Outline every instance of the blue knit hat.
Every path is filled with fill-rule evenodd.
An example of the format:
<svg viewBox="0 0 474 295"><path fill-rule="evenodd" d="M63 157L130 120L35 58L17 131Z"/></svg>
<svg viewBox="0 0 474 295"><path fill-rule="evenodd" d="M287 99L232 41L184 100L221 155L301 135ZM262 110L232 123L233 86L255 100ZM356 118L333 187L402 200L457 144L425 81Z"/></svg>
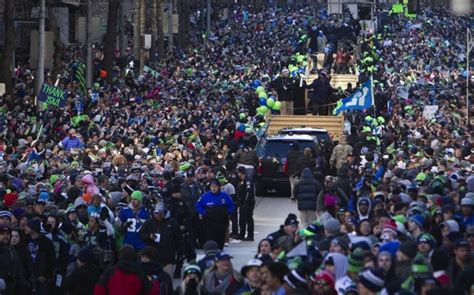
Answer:
<svg viewBox="0 0 474 295"><path fill-rule="evenodd" d="M421 228L423 228L425 223L425 218L420 214L416 214L412 216L411 216L409 220L415 223Z"/></svg>

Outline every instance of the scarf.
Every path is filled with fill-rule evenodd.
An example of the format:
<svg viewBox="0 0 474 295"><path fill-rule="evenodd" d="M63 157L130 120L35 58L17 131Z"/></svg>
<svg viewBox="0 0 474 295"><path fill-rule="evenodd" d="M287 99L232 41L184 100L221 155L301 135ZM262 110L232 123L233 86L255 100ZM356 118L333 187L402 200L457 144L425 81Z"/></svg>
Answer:
<svg viewBox="0 0 474 295"><path fill-rule="evenodd" d="M206 276L204 278L203 284L207 292L213 294L224 294L225 292L229 287L233 279L232 269L230 269L223 275L218 275L217 270L213 271L212 271Z"/></svg>

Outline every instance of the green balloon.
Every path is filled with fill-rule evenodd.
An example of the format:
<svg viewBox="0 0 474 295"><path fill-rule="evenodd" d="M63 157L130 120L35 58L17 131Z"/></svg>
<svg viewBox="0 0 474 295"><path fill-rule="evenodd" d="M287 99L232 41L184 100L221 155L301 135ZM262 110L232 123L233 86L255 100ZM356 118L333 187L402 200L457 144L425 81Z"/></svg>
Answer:
<svg viewBox="0 0 474 295"><path fill-rule="evenodd" d="M277 102L274 102L272 109L278 111L280 110L282 105L280 101L275 101Z"/></svg>
<svg viewBox="0 0 474 295"><path fill-rule="evenodd" d="M269 110L267 106L260 106L261 112L263 114L264 114Z"/></svg>
<svg viewBox="0 0 474 295"><path fill-rule="evenodd" d="M93 84L94 88L94 90L98 91L100 88L100 84L96 82L96 83Z"/></svg>
<svg viewBox="0 0 474 295"><path fill-rule="evenodd" d="M262 98L267 99L268 97L268 96L265 92L262 92L258 93L259 98Z"/></svg>
<svg viewBox="0 0 474 295"><path fill-rule="evenodd" d="M268 98L266 102L267 106L270 108L272 108L275 102L276 101L272 98Z"/></svg>
<svg viewBox="0 0 474 295"><path fill-rule="evenodd" d="M258 94L262 92L265 92L265 90L263 86L258 86L255 91L256 91L257 95Z"/></svg>

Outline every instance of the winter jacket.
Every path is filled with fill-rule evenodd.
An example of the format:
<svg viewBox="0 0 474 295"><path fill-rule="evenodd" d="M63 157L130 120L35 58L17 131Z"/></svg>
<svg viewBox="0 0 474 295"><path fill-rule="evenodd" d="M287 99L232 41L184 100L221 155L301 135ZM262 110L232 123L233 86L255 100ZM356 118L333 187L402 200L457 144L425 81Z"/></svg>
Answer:
<svg viewBox="0 0 474 295"><path fill-rule="evenodd" d="M82 143L78 137L71 138L69 136L65 138L61 142L65 150L80 148L82 147Z"/></svg>
<svg viewBox="0 0 474 295"><path fill-rule="evenodd" d="M238 150L235 156L236 163L238 163L255 167L257 167L258 163L258 158L254 149L245 149L243 150Z"/></svg>
<svg viewBox="0 0 474 295"><path fill-rule="evenodd" d="M41 236L37 239L28 239L27 243L32 262L33 273L36 280L39 277L44 277L48 279L51 279L56 266L56 262L55 249L52 241L43 235L39 235Z"/></svg>
<svg viewBox="0 0 474 295"><path fill-rule="evenodd" d="M303 156L303 152L299 150L290 150L288 153L287 157L288 175L291 176L297 175L300 171L298 164L298 159Z"/></svg>
<svg viewBox="0 0 474 295"><path fill-rule="evenodd" d="M177 251L181 254L184 253L182 237L178 224L173 218L167 218L159 221L155 218L149 218L143 225L140 231L140 235L143 241L148 245L157 249L157 262L163 265L172 264L176 261ZM159 241L150 238L150 234L159 234Z"/></svg>
<svg viewBox="0 0 474 295"><path fill-rule="evenodd" d="M318 194L321 190L321 186L319 182L315 180L311 171L309 168L305 168L302 173L301 177L299 181L295 186L293 191L293 195L295 196L297 200L298 210L316 210L316 202Z"/></svg>
<svg viewBox="0 0 474 295"><path fill-rule="evenodd" d="M208 191L201 196L195 206L196 211L201 215L205 216L212 211L215 211L210 209L214 209L218 207L224 207L227 211L228 215L234 214L236 207L234 203L229 195L223 192L219 192L215 194L210 191Z"/></svg>
<svg viewBox="0 0 474 295"><path fill-rule="evenodd" d="M183 196L186 200L191 208L194 208L195 205L200 196L204 193L204 189L202 185L198 182L193 182L192 184L184 183L181 186L181 191L183 195Z"/></svg>
<svg viewBox="0 0 474 295"><path fill-rule="evenodd" d="M100 192L99 188L95 184L93 176L90 174L85 174L87 175L83 176L82 181L84 184L87 184L87 187L85 192L90 194L91 196L95 194L100 194Z"/></svg>
<svg viewBox="0 0 474 295"><path fill-rule="evenodd" d="M126 262L119 262L118 264L107 269L104 273L102 277L96 285L94 291L94 295L104 295L108 294L113 295L131 295L152 294L151 289L151 285L145 275L140 271L139 267L136 263Z"/></svg>
<svg viewBox="0 0 474 295"><path fill-rule="evenodd" d="M170 217L176 221L179 226L184 226L186 229L182 231L190 231L192 227L192 217L191 213L192 211L189 205L186 200L182 197L178 198L171 197L167 204L168 204L168 209L170 213Z"/></svg>
<svg viewBox="0 0 474 295"><path fill-rule="evenodd" d="M0 278L6 283L6 289L0 293L3 294L22 294L25 289L25 281L22 270L22 266L19 258L16 251L12 248L7 246L0 246Z"/></svg>
<svg viewBox="0 0 474 295"><path fill-rule="evenodd" d="M347 161L347 156L353 149L351 146L346 143L339 143L333 150L331 155L330 162L331 167L335 167L339 172L339 170L344 162Z"/></svg>
<svg viewBox="0 0 474 295"><path fill-rule="evenodd" d="M238 185L237 183L236 198L238 200L239 204L254 204L255 202L254 185L252 181L247 177L243 180L239 180Z"/></svg>
<svg viewBox="0 0 474 295"><path fill-rule="evenodd" d="M94 290L95 284L99 281L101 273L98 267L92 264L85 264L84 266L78 267L74 270L70 276L66 277L63 285L64 291L69 292L70 295L87 295L92 294Z"/></svg>
<svg viewBox="0 0 474 295"><path fill-rule="evenodd" d="M299 174L303 173L302 172L305 168L309 168L310 169L312 173L316 170L316 160L311 157L305 156L303 156L299 158L298 159L297 161L299 169Z"/></svg>
<svg viewBox="0 0 474 295"><path fill-rule="evenodd" d="M338 203L339 208L343 208L347 207L348 201L349 201L343 190L339 188L336 186L334 190L330 192L324 189L319 192L317 199L317 212L320 212L326 210L326 206L324 200L326 194L329 193L337 197Z"/></svg>

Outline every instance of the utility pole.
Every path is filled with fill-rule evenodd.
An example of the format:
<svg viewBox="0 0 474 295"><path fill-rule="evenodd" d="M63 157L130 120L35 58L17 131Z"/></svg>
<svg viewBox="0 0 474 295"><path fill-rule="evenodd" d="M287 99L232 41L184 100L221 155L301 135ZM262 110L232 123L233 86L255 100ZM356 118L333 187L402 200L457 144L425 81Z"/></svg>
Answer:
<svg viewBox="0 0 474 295"><path fill-rule="evenodd" d="M211 38L210 37L211 31L211 0L207 0L207 31L206 29L207 35L207 39Z"/></svg>
<svg viewBox="0 0 474 295"><path fill-rule="evenodd" d="M470 109L469 102L469 81L471 77L470 68L470 53L474 46L474 40L472 39L472 35L470 30L471 29L467 28L466 43L467 44L466 49L466 69L467 73L466 80L466 107L467 111L466 118L466 126L469 126Z"/></svg>
<svg viewBox="0 0 474 295"><path fill-rule="evenodd" d="M141 24L140 25L141 19L140 21L141 15L141 5L142 1L140 0L138 1L137 2L137 6L135 12L134 33L134 43L133 41L134 56L135 60L140 58L141 42L141 36L140 32ZM144 65L140 65L141 68ZM136 68L135 71L136 73Z"/></svg>
<svg viewBox="0 0 474 295"><path fill-rule="evenodd" d="M91 0L87 0L87 7L86 28L86 43L87 47L86 66L86 87L91 89L93 80L92 51L92 34L91 30L92 24L92 9Z"/></svg>
<svg viewBox="0 0 474 295"><path fill-rule="evenodd" d="M45 0L40 0L40 12L39 27L38 40L39 38L38 47L38 62L36 72L36 94L38 94L44 81L44 68L45 48L44 50L45 44L45 21L46 15ZM36 98L36 104L39 111L41 107L41 102Z"/></svg>
<svg viewBox="0 0 474 295"><path fill-rule="evenodd" d="M146 4L145 0L139 0L140 4L140 11L139 9L140 17L140 25L139 23L140 29L140 41L144 35L145 31L146 13ZM145 54L144 43L143 45L141 41L140 44L140 49L139 60L140 66L139 73L142 74L143 72L143 68L145 64Z"/></svg>
<svg viewBox="0 0 474 295"><path fill-rule="evenodd" d="M174 39L173 24L173 0L168 0L168 15L167 13L168 19L168 53L171 54L173 53L173 49L174 45L173 44Z"/></svg>

